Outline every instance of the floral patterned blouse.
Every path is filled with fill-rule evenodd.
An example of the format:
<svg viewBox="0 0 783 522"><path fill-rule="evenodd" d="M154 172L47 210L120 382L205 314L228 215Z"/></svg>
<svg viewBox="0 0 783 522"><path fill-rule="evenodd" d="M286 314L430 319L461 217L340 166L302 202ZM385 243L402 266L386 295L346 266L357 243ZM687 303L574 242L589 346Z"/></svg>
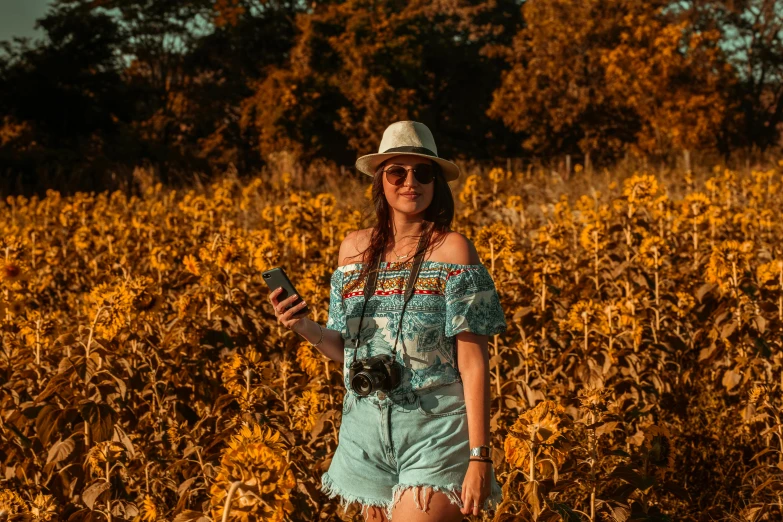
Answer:
<svg viewBox="0 0 783 522"><path fill-rule="evenodd" d="M497 291L490 273L482 264L457 264L427 260L422 262L414 293L405 310L399 339L397 343L397 360L402 367L402 382L389 395L393 397L447 385L461 380L457 367L455 335L466 330L481 335L492 335L504 332L507 326ZM404 291L413 263L411 259L397 262L382 262L374 294L367 303L356 359L392 352L404 299ZM356 335L364 300L364 280L359 280L362 262L337 267L331 278L330 303L326 328L341 332L345 342L344 383L349 390L349 367L353 357L353 339Z"/></svg>

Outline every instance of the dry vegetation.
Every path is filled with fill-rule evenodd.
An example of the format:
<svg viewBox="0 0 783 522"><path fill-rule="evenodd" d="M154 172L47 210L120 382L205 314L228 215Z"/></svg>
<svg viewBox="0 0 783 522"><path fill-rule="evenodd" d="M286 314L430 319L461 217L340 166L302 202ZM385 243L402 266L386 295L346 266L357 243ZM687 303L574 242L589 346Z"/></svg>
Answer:
<svg viewBox="0 0 783 522"><path fill-rule="evenodd" d="M8 198L0 207L0 356L0 516L3 520L158 521L358 519L355 508L343 513L316 489L337 443L343 387L340 368L275 323L260 271L284 265L321 324L326 321L330 280L341 239L351 230L367 225L355 204L366 185L330 178L334 188L320 194L291 188L289 174L244 182L228 177L203 190L174 193L148 183L141 199L106 193L65 198L52 191L43 199ZM782 515L783 425L781 421L781 327L783 323L783 279L781 169L738 173L718 168L694 179L689 173L615 173L615 182L578 173L572 184L546 172L471 171L454 189L459 209L453 228L471 238L498 286L509 326L506 335L491 337L493 459L507 498L494 520L779 520Z"/></svg>

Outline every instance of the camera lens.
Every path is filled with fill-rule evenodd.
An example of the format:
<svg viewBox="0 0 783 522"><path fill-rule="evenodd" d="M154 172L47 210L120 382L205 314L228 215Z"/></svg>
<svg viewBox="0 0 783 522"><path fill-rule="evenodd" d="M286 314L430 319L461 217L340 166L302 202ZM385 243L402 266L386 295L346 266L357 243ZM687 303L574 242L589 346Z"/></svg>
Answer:
<svg viewBox="0 0 783 522"><path fill-rule="evenodd" d="M385 376L384 372L372 371L364 371L356 374L351 382L351 386L358 395L365 396L380 388L384 382Z"/></svg>

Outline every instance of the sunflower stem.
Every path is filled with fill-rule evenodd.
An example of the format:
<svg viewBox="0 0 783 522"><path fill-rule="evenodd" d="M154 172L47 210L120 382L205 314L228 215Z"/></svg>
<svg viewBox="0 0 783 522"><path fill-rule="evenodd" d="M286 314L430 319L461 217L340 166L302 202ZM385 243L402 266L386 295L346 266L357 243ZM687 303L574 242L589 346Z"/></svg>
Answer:
<svg viewBox="0 0 783 522"><path fill-rule="evenodd" d="M227 522L230 511L230 506L232 498L236 490L242 483L242 481L234 481L231 485L227 494L222 517L222 522Z"/></svg>

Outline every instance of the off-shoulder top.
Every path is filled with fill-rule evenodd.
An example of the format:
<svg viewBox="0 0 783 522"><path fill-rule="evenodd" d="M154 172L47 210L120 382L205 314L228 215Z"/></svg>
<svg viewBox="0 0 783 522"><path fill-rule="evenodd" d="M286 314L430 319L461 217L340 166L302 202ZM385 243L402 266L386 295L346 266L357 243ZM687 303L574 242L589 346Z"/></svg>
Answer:
<svg viewBox="0 0 783 522"><path fill-rule="evenodd" d="M393 397L415 392L429 391L461 380L457 366L455 335L466 330L481 335L492 335L504 332L507 326L494 281L483 264L458 264L426 260L421 265L414 292L405 310L397 347L397 360L402 367L402 381L389 395ZM404 299L404 291L413 263L412 259L404 261L382 262L374 294L367 302L356 359L392 353ZM330 301L326 328L341 332L345 342L344 383L349 390L349 368L354 351L352 340L356 335L364 301L364 280L358 280L363 263L355 263L337 267L331 277Z"/></svg>

